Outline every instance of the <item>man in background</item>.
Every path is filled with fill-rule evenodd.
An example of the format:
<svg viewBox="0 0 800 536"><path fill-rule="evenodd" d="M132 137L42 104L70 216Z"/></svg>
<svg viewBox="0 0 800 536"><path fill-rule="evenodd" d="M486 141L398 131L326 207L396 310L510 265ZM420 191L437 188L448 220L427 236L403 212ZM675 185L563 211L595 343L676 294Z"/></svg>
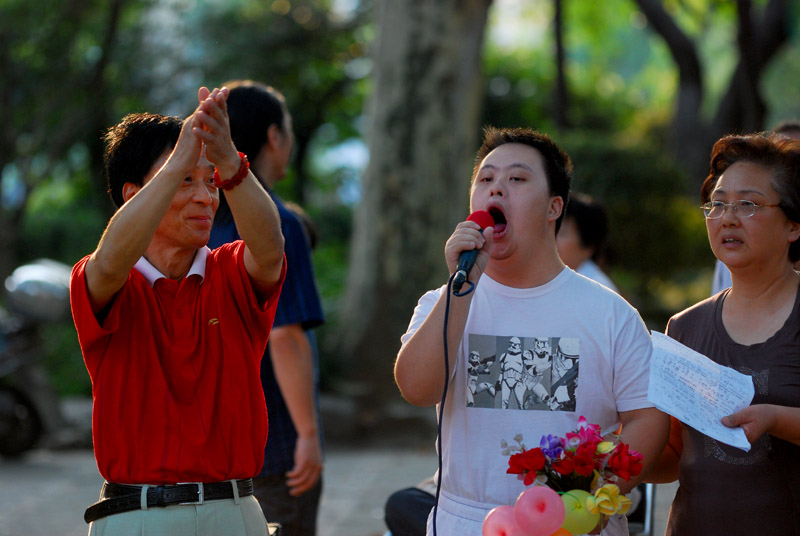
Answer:
<svg viewBox="0 0 800 536"><path fill-rule="evenodd" d="M578 193L572 193L566 209L564 220L557 236L557 246L559 255L565 264L578 273L596 281L613 290L618 290L611 280L603 271L596 262L602 254L608 234L608 225L606 211L602 205L587 195Z"/></svg>

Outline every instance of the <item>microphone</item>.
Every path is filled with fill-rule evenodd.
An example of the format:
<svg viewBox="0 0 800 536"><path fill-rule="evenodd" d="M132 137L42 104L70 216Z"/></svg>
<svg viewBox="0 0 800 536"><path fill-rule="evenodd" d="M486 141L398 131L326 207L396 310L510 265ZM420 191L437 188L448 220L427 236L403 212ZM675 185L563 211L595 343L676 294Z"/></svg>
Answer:
<svg viewBox="0 0 800 536"><path fill-rule="evenodd" d="M454 294L458 295L463 285L467 280L469 273L473 267L479 251L478 249L469 250L461 252L459 256L457 268L452 285ZM486 211L480 210L472 213L468 216L467 221L472 221L478 224L481 232L486 228L494 226L494 220L490 213Z"/></svg>

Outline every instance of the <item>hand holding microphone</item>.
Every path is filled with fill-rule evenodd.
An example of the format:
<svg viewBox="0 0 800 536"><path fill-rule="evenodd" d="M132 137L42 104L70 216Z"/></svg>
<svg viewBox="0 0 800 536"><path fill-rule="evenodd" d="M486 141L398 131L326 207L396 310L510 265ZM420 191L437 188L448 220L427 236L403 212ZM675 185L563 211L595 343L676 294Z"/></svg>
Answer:
<svg viewBox="0 0 800 536"><path fill-rule="evenodd" d="M469 274L473 267L483 244L474 244L472 249L462 249L458 257L458 261L456 270L452 285L454 294L457 296L467 294L472 288L460 295L463 284L468 281ZM487 211L479 210L470 214L467 220L475 223L481 228L477 231L482 234L485 229L494 226L494 221L491 215ZM451 240L456 237L455 232Z"/></svg>

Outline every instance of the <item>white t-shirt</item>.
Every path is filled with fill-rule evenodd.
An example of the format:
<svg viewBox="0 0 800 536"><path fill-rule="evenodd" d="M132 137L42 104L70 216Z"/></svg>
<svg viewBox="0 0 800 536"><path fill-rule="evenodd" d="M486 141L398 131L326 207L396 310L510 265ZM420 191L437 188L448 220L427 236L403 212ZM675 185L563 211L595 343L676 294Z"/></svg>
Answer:
<svg viewBox="0 0 800 536"><path fill-rule="evenodd" d="M618 292L617 288L608 276L599 268L595 262L590 259L583 262L575 271L582 275L600 283L614 291Z"/></svg>
<svg viewBox="0 0 800 536"><path fill-rule="evenodd" d="M723 290L732 286L732 280L730 271L725 264L718 260L715 262L715 268L712 283L712 289L711 294L712 296Z"/></svg>
<svg viewBox="0 0 800 536"><path fill-rule="evenodd" d="M484 274L476 286L462 342L458 349L450 349L452 372L442 424L443 462L442 489L451 495L461 497L478 506L511 505L525 488L515 475L507 475L508 457L502 453L501 440L513 444L516 434L522 434L527 448L537 447L542 435L551 434L562 436L577 427L580 415L601 426L604 433L617 427L619 412L651 407L647 395L651 341L644 324L636 311L621 297L607 288L566 268L546 285L527 289L505 287ZM404 345L423 322L446 287L422 295L415 310L408 329L401 339Z"/></svg>

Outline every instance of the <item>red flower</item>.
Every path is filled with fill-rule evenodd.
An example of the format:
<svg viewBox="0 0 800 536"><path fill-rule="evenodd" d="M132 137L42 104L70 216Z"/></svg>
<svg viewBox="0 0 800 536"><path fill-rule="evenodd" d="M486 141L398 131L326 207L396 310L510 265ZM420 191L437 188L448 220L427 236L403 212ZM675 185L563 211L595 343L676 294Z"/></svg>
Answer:
<svg viewBox="0 0 800 536"><path fill-rule="evenodd" d="M616 475L625 480L629 480L640 473L642 469L642 455L634 450L629 450L628 444L620 443L614 450L609 458L607 466Z"/></svg>
<svg viewBox="0 0 800 536"><path fill-rule="evenodd" d="M595 445L593 444L580 445L575 454L573 462L575 472L582 476L587 477L593 473L595 466L594 459Z"/></svg>
<svg viewBox="0 0 800 536"><path fill-rule="evenodd" d="M545 457L540 447L528 450L524 450L509 457L509 467L507 471L508 474L524 474L532 472L534 473L544 468L545 464ZM535 474L531 480L531 483L535 477Z"/></svg>
<svg viewBox="0 0 800 536"><path fill-rule="evenodd" d="M565 452L563 458L558 460L554 460L551 464L553 469L557 472L562 475L569 475L574 471L575 467L573 460L574 454L570 452Z"/></svg>

